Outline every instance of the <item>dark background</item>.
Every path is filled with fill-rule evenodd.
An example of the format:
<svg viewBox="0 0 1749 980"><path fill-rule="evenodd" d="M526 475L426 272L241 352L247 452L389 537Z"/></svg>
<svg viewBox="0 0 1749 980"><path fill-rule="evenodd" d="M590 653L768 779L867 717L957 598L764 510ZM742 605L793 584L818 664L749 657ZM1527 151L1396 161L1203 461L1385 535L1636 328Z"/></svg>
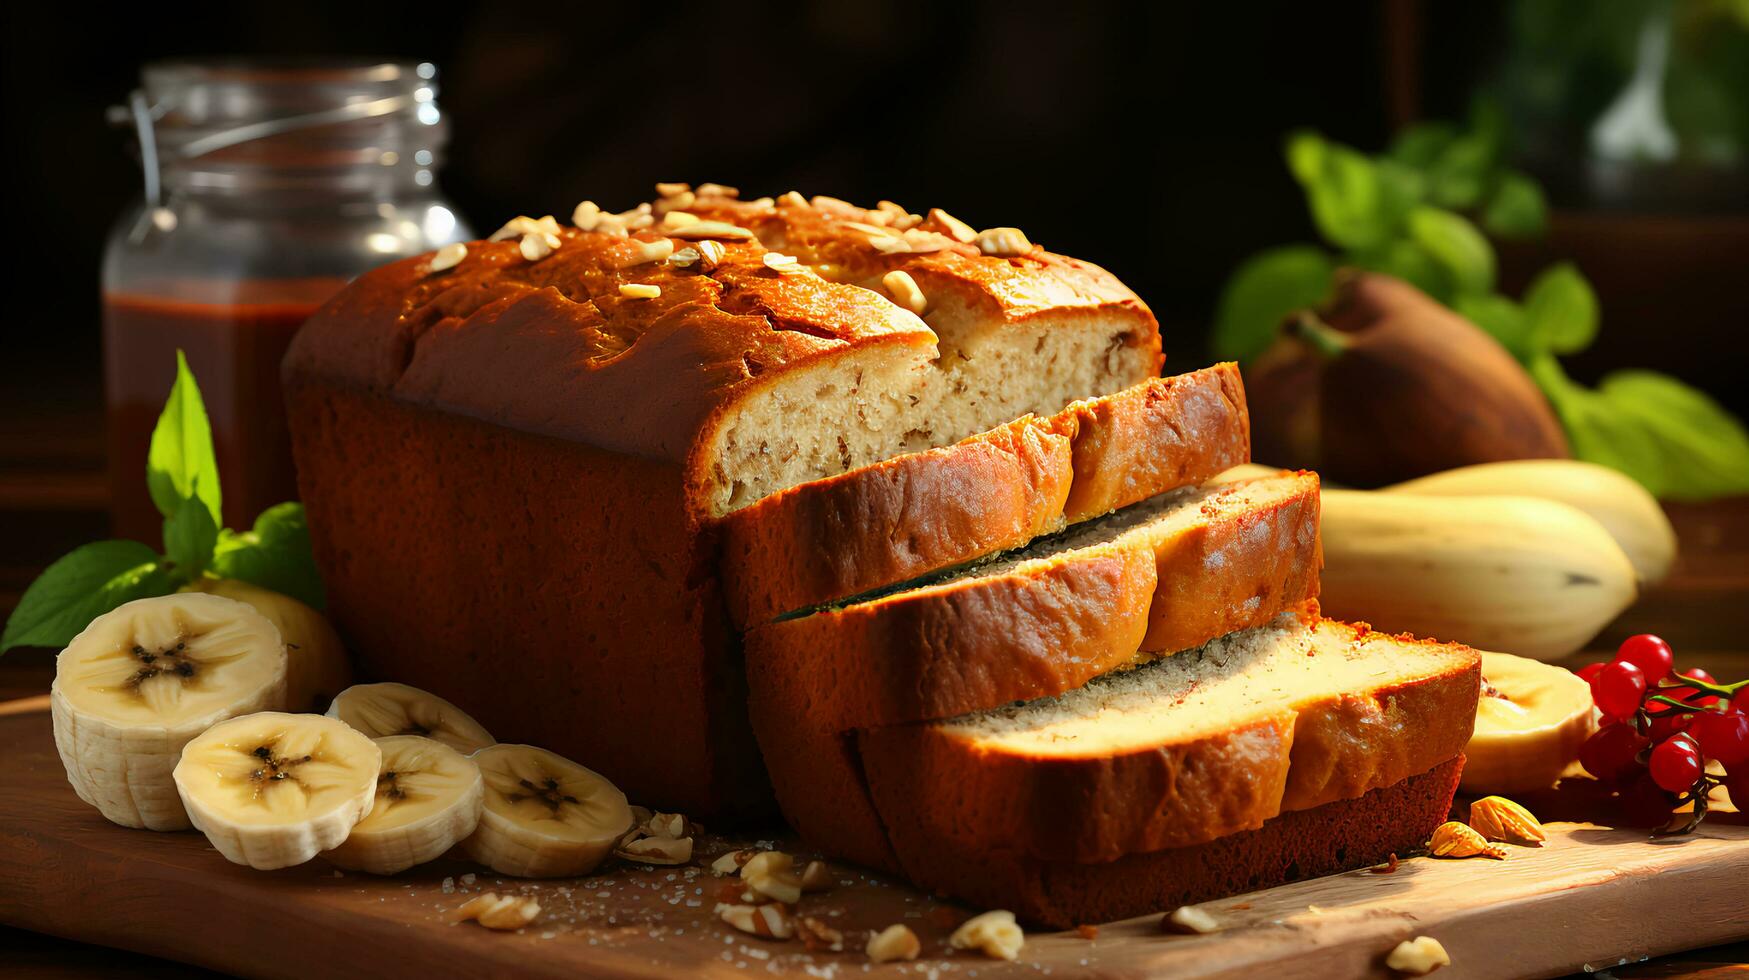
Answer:
<svg viewBox="0 0 1749 980"><path fill-rule="evenodd" d="M618 208L648 198L653 180L724 181L757 195L794 188L868 203L888 197L916 210L941 205L976 226L1015 224L1048 248L1106 264L1160 314L1172 371L1202 364L1206 329L1223 279L1244 256L1271 243L1314 239L1301 195L1281 163L1281 135L1305 124L1372 151L1414 117L1461 117L1473 90L1500 64L1505 3L1200 4L1126 3L681 3L651 5L431 3L405 6L349 5L9 5L4 90L9 225L19 246L9 264L6 382L0 403L5 431L52 424L39 453L85 453L101 442L97 269L104 235L141 185L123 133L108 126L102 112L136 85L142 60L231 53L376 55L434 61L453 135L441 185L480 230L520 213L565 215L584 196ZM1505 251L1504 288L1513 293L1550 258L1575 257L1603 292L1603 341L1572 365L1583 381L1625 364L1662 368L1698 383L1739 412L1749 411L1749 385L1742 384L1749 304L1738 281L1748 269L1742 211L1650 219L1656 233L1600 246L1593 228L1558 218L1549 242Z"/></svg>

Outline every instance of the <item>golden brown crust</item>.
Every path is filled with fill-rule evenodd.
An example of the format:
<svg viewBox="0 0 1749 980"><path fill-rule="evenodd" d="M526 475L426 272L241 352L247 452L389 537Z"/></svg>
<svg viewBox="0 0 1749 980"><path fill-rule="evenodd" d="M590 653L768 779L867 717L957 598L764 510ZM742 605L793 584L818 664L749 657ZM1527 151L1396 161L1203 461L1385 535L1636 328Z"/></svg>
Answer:
<svg viewBox="0 0 1749 980"><path fill-rule="evenodd" d="M710 510L700 490L710 482L698 453L731 406L769 386L782 375L880 346L906 350L921 364L938 355L936 334L916 315L867 285L895 269L929 281L943 307L958 303L988 325L1093 314L1132 321L1124 342L1139 349L1155 374L1161 361L1156 323L1145 305L1102 269L1038 250L1001 259L918 226L906 232L919 242L903 252L881 253L854 226L872 213L826 203L820 207L707 198L698 200L698 217L732 219L802 260L804 270L780 271L767 266L765 243L724 237L721 263L677 266L654 256L695 244L683 229L654 225L625 237L552 225L553 252L530 262L517 240L472 243L458 266L433 271L429 254L392 263L362 276L315 314L299 333L284 365L288 378L346 383L415 404L623 453L687 464L686 484L695 513ZM620 292L625 285L658 287L655 298L628 298Z"/></svg>
<svg viewBox="0 0 1749 980"><path fill-rule="evenodd" d="M1275 816L1257 829L1224 836L1202 844L1124 856L1110 863L1086 864L1040 860L1001 850L992 836L985 846L971 848L932 837L903 821L890 828L907 877L922 888L982 907L1009 909L1031 924L1053 929L1133 917L1285 883L1384 863L1391 854L1403 855L1421 847L1438 825L1448 818L1464 760L1459 756L1360 796Z"/></svg>
<svg viewBox="0 0 1749 980"><path fill-rule="evenodd" d="M1074 403L1053 417L1023 419L943 448L902 456L833 477L790 488L727 516L722 523L724 589L737 624L761 624L783 613L842 599L1019 546L1066 523L1092 518L1162 492L1211 477L1248 459L1248 424L1237 365L1223 364L1185 375L1151 380L1108 396Z"/></svg>
<svg viewBox="0 0 1749 980"><path fill-rule="evenodd" d="M1158 743L1094 756L1039 755L1007 750L939 725L913 725L861 732L857 747L870 791L884 825L904 828L937 846L991 849L1048 861L1100 864L1133 854L1193 845L1261 826L1284 810L1307 809L1388 786L1460 753L1471 735L1480 683L1480 658L1472 649L1453 644L1423 644L1441 655L1440 667L1406 679L1392 674L1393 648L1407 641L1324 620L1312 627L1369 646L1385 681L1375 688L1302 701L1284 691L1280 710L1208 736L1185 739L1165 731ZM906 844L892 839L903 860Z"/></svg>
<svg viewBox="0 0 1749 980"><path fill-rule="evenodd" d="M1138 650L1157 652L1185 649L1244 626L1257 625L1317 594L1317 478L1301 475L1292 492L1269 504L1223 508L1206 503L1208 519L1150 543L1139 541L1078 549L1044 562L1030 562L1001 574L977 575L755 628L746 637L746 664L752 700L773 705L773 715L803 716L836 731L940 719L1066 691L1131 660Z"/></svg>

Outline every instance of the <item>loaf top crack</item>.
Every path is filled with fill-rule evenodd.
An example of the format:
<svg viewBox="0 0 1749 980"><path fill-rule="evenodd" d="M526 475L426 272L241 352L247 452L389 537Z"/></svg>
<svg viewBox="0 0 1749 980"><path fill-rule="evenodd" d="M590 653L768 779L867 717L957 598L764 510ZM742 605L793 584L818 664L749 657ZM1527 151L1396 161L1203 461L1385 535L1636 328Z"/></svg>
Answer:
<svg viewBox="0 0 1749 980"><path fill-rule="evenodd" d="M661 199L614 216L580 205L572 228L548 219L512 221L495 241L469 243L459 263L418 255L363 275L315 315L300 333L286 362L287 384L315 381L361 388L414 404L622 453L672 461L684 468L689 507L701 520L719 517L781 489L908 452L943 445L1030 413L1050 414L1075 399L1106 394L1158 374L1161 360L1157 323L1144 303L1102 268L1035 247L1009 228L978 235L938 209L920 216L886 202L873 211L825 197L742 200L728 188L661 185Z"/></svg>

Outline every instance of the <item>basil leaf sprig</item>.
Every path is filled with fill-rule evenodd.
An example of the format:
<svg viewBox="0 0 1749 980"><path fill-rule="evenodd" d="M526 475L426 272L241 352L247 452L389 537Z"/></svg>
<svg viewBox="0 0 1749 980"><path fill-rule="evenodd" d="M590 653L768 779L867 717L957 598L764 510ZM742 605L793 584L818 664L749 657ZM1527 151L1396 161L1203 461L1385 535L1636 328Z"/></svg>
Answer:
<svg viewBox="0 0 1749 980"><path fill-rule="evenodd" d="M1478 101L1465 128L1443 122L1422 123L1400 132L1385 153L1373 157L1309 131L1290 133L1283 148L1289 171L1304 191L1313 224L1327 245L1291 244L1268 248L1242 263L1230 276L1220 299L1210 346L1219 358L1248 361L1269 345L1285 317L1330 298L1338 267L1352 266L1391 274L1408 281L1494 336L1524 365L1556 410L1576 457L1622 470L1663 499L1698 499L1749 492L1749 435L1742 423L1701 392L1669 376L1641 370L1615 372L1593 390L1568 378L1557 357L1584 351L1597 336L1600 314L1594 290L1573 263L1561 262L1540 273L1518 301L1496 291L1497 258L1487 235L1508 239L1539 235L1547 228L1547 207L1541 190L1528 176L1504 166L1505 122L1493 104Z"/></svg>
<svg viewBox="0 0 1749 980"><path fill-rule="evenodd" d="M176 378L152 436L147 461L147 486L152 500L164 518L164 554L133 540L107 540L81 546L50 565L28 588L0 634L0 653L17 646L64 647L92 620L128 601L171 593L207 574L242 580L293 597L321 610L325 603L322 583L314 562L301 503L281 503L262 512L252 529L241 533L221 527L222 494L210 426L199 389L182 352L178 350Z"/></svg>

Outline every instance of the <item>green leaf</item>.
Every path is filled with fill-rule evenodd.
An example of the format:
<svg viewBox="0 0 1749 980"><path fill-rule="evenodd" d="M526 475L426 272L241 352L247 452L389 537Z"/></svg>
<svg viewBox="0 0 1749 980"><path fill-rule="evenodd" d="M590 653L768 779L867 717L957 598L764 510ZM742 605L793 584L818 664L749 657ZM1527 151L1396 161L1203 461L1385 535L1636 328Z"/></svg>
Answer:
<svg viewBox="0 0 1749 980"><path fill-rule="evenodd" d="M1466 135L1451 142L1426 169L1429 199L1434 203L1447 208L1470 208L1479 204L1491 180L1494 163L1494 148L1484 139L1471 135Z"/></svg>
<svg viewBox="0 0 1749 980"><path fill-rule="evenodd" d="M178 350L176 379L154 430L148 451L147 482L150 495L161 514L167 518L176 513L184 499L197 496L206 504L215 525L221 525L221 491L209 422L199 390L183 353Z"/></svg>
<svg viewBox="0 0 1749 980"><path fill-rule="evenodd" d="M1493 250L1483 235L1468 220L1457 214L1443 209L1423 206L1413 209L1408 216L1408 226L1411 238L1429 252L1450 273L1458 292L1487 293L1492 291L1495 278L1495 258Z"/></svg>
<svg viewBox="0 0 1749 980"><path fill-rule="evenodd" d="M1415 124L1399 132L1393 140L1387 152L1390 158L1407 166L1422 170L1429 168L1459 135L1457 127L1449 122L1430 121Z"/></svg>
<svg viewBox="0 0 1749 980"><path fill-rule="evenodd" d="M240 534L227 530L221 534L209 569L219 577L239 579L293 597L319 610L325 607L324 588L313 557L308 529L302 505L294 501L270 507L258 517L252 530Z"/></svg>
<svg viewBox="0 0 1749 980"><path fill-rule="evenodd" d="M205 504L197 496L184 499L176 512L164 521L164 541L167 554L173 564L172 575L181 583L197 579L210 562L219 536L219 530Z"/></svg>
<svg viewBox="0 0 1749 980"><path fill-rule="evenodd" d="M176 585L151 548L134 541L110 540L84 545L53 563L29 586L11 615L0 638L0 653L17 646L64 647L95 618L132 599L169 594Z"/></svg>
<svg viewBox="0 0 1749 980"><path fill-rule="evenodd" d="M1573 455L1578 459L1611 467L1633 478L1654 495L1665 495L1667 473L1662 453L1654 437L1639 421L1620 412L1599 394L1569 380L1553 356L1542 353L1528 364L1529 371L1550 400L1566 430Z"/></svg>
<svg viewBox="0 0 1749 980"><path fill-rule="evenodd" d="M1398 238L1371 249L1351 251L1346 257L1346 264L1395 276L1410 283L1440 302L1450 304L1454 299L1454 281L1446 268L1425 249L1410 239Z"/></svg>
<svg viewBox="0 0 1749 980"><path fill-rule="evenodd" d="M1255 255L1242 264L1228 280L1218 306L1215 328L1211 341L1215 355L1222 359L1249 360L1269 345L1283 319L1295 311L1321 304L1329 295L1336 265L1335 260L1318 246L1292 245L1273 248Z"/></svg>
<svg viewBox="0 0 1749 980"><path fill-rule="evenodd" d="M1544 271L1527 288L1524 299L1526 341L1529 350L1568 354L1582 350L1591 344L1598 331L1599 314L1596 296L1588 282L1571 262L1561 262Z"/></svg>
<svg viewBox="0 0 1749 980"><path fill-rule="evenodd" d="M1624 370L1606 376L1598 389L1603 400L1621 415L1638 421L1651 435L1663 458L1662 495L1674 499L1705 499L1720 496L1749 493L1749 434L1741 423L1704 393L1668 375L1642 370Z"/></svg>
<svg viewBox="0 0 1749 980"><path fill-rule="evenodd" d="M1332 243L1347 248L1363 248L1383 241L1395 232L1404 213L1414 204L1412 173L1394 164L1390 173L1381 176L1381 168L1365 155L1308 131L1297 131L1288 137L1286 152L1289 167L1305 191L1313 219L1321 234Z"/></svg>
<svg viewBox="0 0 1749 980"><path fill-rule="evenodd" d="M1507 297L1491 294L1468 294L1458 297L1452 307L1456 312L1491 335L1520 360L1527 360L1533 353L1527 341L1526 318L1524 310L1516 303Z"/></svg>
<svg viewBox="0 0 1749 980"><path fill-rule="evenodd" d="M1502 238L1519 238L1539 236L1545 233L1547 225L1547 207L1541 188L1525 175L1514 171L1506 173L1501 177L1483 208L1481 218L1483 226L1490 232Z"/></svg>

